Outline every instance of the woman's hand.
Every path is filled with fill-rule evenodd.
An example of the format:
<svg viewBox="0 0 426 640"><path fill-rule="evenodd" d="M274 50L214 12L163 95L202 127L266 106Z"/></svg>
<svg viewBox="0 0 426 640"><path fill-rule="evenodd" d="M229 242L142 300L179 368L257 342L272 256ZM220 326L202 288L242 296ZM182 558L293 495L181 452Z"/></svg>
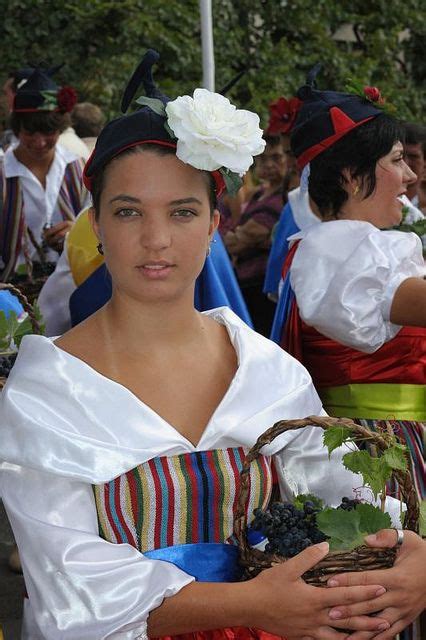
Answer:
<svg viewBox="0 0 426 640"><path fill-rule="evenodd" d="M348 637L347 629L358 631L369 631L374 635L390 625L387 621L379 617L370 617L363 614L371 610L367 605L371 601L376 601L385 590L378 583L366 585L337 587L332 589L316 587L306 584L301 577L305 572L315 566L328 552L328 543L322 543L307 548L301 553L286 562L263 571L246 585L251 587L251 593L247 599L247 614L250 618L250 625L281 636L285 636L289 640L295 639L342 640ZM362 613L346 617L341 620L332 620L329 616L330 607L335 611L340 602L349 607L360 607Z"/></svg>
<svg viewBox="0 0 426 640"><path fill-rule="evenodd" d="M332 607L329 612L329 623L336 627L336 620L347 625L355 616L380 611L380 618L386 620L390 625L388 629L378 634L358 631L350 635L351 640L368 640L373 637L377 640L390 640L417 618L426 606L426 542L414 533L406 530L404 534L404 541L398 553L394 566L388 569L363 572L339 574L328 581L328 585L337 588L372 584L381 585L386 589L385 593L379 597L363 603L355 603ZM374 547L394 547L396 542L396 532L392 529L386 529L366 538L367 545Z"/></svg>

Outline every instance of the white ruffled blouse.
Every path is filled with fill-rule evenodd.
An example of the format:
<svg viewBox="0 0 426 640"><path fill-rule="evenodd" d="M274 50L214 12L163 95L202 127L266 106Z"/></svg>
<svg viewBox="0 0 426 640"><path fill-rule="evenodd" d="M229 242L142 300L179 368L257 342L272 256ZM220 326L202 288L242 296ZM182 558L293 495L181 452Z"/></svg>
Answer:
<svg viewBox="0 0 426 640"><path fill-rule="evenodd" d="M423 277L425 269L420 239L413 233L380 230L368 222L351 220L338 220L320 223L292 236L292 240L301 239L291 266L290 279L297 301L301 318L309 325L314 327L321 333L343 344L368 353L374 352L398 333L401 327L390 322L390 309L395 292L403 281L411 277Z"/></svg>
<svg viewBox="0 0 426 640"><path fill-rule="evenodd" d="M105 377L77 358L60 349L49 339L39 336L25 336L15 366L0 398L0 425L1 491L20 551L29 599L26 603L24 627L27 638L55 640L132 640L145 637L148 613L193 580L191 576L167 562L149 559L128 544L113 544L100 537L92 484L105 483L154 457L238 446L251 447L261 433L279 419L297 418L322 413L321 404L306 370L276 345L253 331L227 308L206 312L225 326L238 356L238 369L228 391L211 417L197 446L193 444L125 387ZM283 496L311 492L321 497L329 504L335 504L362 484L360 477L346 471L339 461L346 449L336 450L329 461L326 449L322 445L322 429L311 427L282 434L263 452L277 455L277 469Z"/></svg>

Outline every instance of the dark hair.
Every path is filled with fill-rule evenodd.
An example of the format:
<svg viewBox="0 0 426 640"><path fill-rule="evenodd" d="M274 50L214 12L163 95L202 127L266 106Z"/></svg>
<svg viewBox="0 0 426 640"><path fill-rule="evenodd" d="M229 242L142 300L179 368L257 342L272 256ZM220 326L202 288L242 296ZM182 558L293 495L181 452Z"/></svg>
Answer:
<svg viewBox="0 0 426 640"><path fill-rule="evenodd" d="M146 151L152 151L160 155L176 155L176 151L174 147L148 143L144 143L128 148L113 158L105 165L95 172L91 178L91 194L93 206L95 213L95 218L98 219L100 211L100 202L101 196L104 186L104 179L106 170L114 160L129 155ZM210 210L212 215L217 206L217 199L215 182L212 174L206 171L201 171L208 182L208 189Z"/></svg>
<svg viewBox="0 0 426 640"><path fill-rule="evenodd" d="M87 102L76 104L71 114L71 121L77 135L82 138L91 137L96 137L100 134L105 122L105 117L101 109L97 105Z"/></svg>
<svg viewBox="0 0 426 640"><path fill-rule="evenodd" d="M404 122L405 144L415 145L420 144L422 148L423 154L425 157L426 153L426 128L422 125L416 123L412 123Z"/></svg>
<svg viewBox="0 0 426 640"><path fill-rule="evenodd" d="M359 178L361 185L361 189L364 199L374 192L376 185L375 171L378 160L389 153L396 142L405 140L402 124L387 114L383 113L352 130L329 148L312 160L310 164L309 187L309 194L317 205L322 217L326 217L330 215L337 218L342 207L349 197L344 187L346 181L343 175L343 170L348 170L352 178Z"/></svg>
<svg viewBox="0 0 426 640"><path fill-rule="evenodd" d="M51 112L39 111L26 113L14 112L10 113L10 125L17 138L23 129L29 133L41 133L48 134L59 131L61 134L70 124L70 118L68 113Z"/></svg>
<svg viewBox="0 0 426 640"><path fill-rule="evenodd" d="M280 135L278 134L268 134L264 133L263 135L263 139L267 145L272 146L277 146L282 144L282 139Z"/></svg>

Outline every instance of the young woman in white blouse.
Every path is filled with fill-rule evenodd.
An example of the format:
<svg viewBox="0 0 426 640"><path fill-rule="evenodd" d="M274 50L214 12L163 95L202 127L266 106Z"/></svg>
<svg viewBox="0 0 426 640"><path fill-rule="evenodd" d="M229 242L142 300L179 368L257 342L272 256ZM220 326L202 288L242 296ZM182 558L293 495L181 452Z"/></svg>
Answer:
<svg viewBox="0 0 426 640"><path fill-rule="evenodd" d="M2 495L18 542L29 599L25 605L25 638L96 640L178 636L185 638L268 638L272 634L292 639L344 640L348 628L372 636L392 626L380 616L367 616L393 606L401 619L416 616L426 588L420 567L425 555L422 541L413 532L406 533L395 567L386 571L397 586L405 573L406 602L397 587L385 589L366 572L367 585L321 589L307 585L300 576L327 553L327 544L314 545L292 559L245 582L235 581L236 555L232 541L234 499L244 452L276 419L321 413L321 404L305 369L271 342L254 332L225 307L201 314L194 309L194 283L203 263L219 217L214 203L223 186L223 171L243 173L263 147L256 115L234 109L225 98L201 89L170 102L154 87L149 69L158 56L149 51L131 84L124 102L125 110L142 76L149 99L139 111L112 121L101 134L84 176L93 198L92 223L113 281L112 299L98 312L55 341L37 336L25 338L15 367L2 394L0 456L7 461L2 470ZM340 449L329 460L318 429L312 427L277 438L264 454L258 473L264 489L256 492L256 473L252 473L252 507L268 502L271 486L272 457L283 497L312 491L333 505L362 481L342 467ZM386 529L372 544L394 546L395 531ZM232 139L236 153L228 152Z"/></svg>

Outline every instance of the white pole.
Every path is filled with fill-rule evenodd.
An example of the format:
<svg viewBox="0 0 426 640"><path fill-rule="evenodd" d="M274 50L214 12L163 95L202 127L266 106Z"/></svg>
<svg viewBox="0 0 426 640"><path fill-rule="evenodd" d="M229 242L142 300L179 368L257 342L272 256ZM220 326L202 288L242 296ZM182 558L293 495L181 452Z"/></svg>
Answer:
<svg viewBox="0 0 426 640"><path fill-rule="evenodd" d="M215 73L214 52L213 37L212 14L212 4L211 0L199 0L200 7L201 27L202 58L203 74L203 87L211 91L215 91Z"/></svg>

